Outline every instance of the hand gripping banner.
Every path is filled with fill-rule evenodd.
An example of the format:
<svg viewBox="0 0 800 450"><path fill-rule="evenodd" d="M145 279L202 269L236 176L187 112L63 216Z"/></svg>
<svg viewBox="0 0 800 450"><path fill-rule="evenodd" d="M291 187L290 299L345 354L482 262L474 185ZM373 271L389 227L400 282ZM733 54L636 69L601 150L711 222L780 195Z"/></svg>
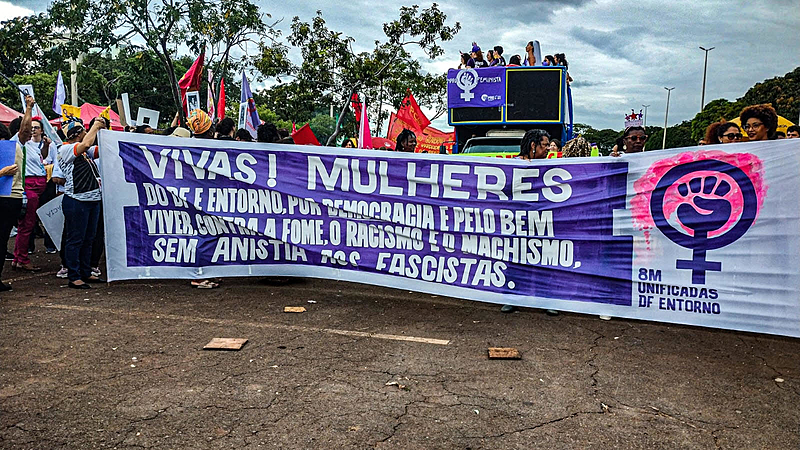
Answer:
<svg viewBox="0 0 800 450"><path fill-rule="evenodd" d="M101 131L100 142L108 273L109 280L287 275L351 281L489 302L800 337L800 140L757 142L649 152L617 158L583 158L531 161L451 155L407 154L367 150L203 140Z"/></svg>

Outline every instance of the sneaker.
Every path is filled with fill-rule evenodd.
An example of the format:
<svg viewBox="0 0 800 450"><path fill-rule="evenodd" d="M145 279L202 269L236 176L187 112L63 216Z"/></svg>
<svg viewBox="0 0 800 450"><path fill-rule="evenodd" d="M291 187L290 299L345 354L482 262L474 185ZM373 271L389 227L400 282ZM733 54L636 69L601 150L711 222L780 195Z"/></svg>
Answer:
<svg viewBox="0 0 800 450"><path fill-rule="evenodd" d="M95 267L91 268L91 275L95 277L99 277L103 274L102 273L99 267Z"/></svg>
<svg viewBox="0 0 800 450"><path fill-rule="evenodd" d="M14 259L14 255L11 253L7 251L6 250L5 259L7 261L13 261Z"/></svg>
<svg viewBox="0 0 800 450"><path fill-rule="evenodd" d="M58 250L54 248L49 248L47 249L46 250L46 254L54 254L58 253Z"/></svg>
<svg viewBox="0 0 800 450"><path fill-rule="evenodd" d="M68 276L68 269L64 267L60 267L62 268L57 272L56 276L59 278L67 278Z"/></svg>

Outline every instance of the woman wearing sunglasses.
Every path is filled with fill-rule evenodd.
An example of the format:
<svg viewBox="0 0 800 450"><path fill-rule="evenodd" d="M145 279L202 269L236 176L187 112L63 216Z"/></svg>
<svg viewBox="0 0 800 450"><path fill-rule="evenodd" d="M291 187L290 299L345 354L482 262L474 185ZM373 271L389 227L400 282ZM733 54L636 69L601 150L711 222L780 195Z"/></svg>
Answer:
<svg viewBox="0 0 800 450"><path fill-rule="evenodd" d="M648 138L643 127L639 126L625 128L622 138L622 152L613 150L610 156L620 156L626 153L634 153L643 152L645 144Z"/></svg>
<svg viewBox="0 0 800 450"><path fill-rule="evenodd" d="M716 131L716 135L720 143L724 143L742 142L743 136L739 127L736 123L730 122L726 122L717 127Z"/></svg>

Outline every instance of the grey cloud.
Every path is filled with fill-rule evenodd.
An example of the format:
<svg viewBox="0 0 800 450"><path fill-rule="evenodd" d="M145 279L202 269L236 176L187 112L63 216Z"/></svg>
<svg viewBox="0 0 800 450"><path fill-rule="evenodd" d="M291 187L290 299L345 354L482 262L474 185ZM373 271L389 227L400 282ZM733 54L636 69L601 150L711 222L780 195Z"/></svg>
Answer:
<svg viewBox="0 0 800 450"><path fill-rule="evenodd" d="M624 59L636 63L641 63L641 55L637 47L637 42L644 37L647 29L641 26L619 28L612 31L604 31L579 27L574 27L570 30L569 34L581 42L585 43L595 48L612 57Z"/></svg>

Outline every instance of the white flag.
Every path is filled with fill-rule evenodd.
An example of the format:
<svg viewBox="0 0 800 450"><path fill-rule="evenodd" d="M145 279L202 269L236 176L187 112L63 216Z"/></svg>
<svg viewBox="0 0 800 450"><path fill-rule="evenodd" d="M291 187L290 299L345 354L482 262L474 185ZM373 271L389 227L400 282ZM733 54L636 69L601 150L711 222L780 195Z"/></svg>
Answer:
<svg viewBox="0 0 800 450"><path fill-rule="evenodd" d="M60 117L62 114L62 110L61 105L65 104L66 98L66 92L65 87L62 76L61 71L59 71L53 100L52 108Z"/></svg>

